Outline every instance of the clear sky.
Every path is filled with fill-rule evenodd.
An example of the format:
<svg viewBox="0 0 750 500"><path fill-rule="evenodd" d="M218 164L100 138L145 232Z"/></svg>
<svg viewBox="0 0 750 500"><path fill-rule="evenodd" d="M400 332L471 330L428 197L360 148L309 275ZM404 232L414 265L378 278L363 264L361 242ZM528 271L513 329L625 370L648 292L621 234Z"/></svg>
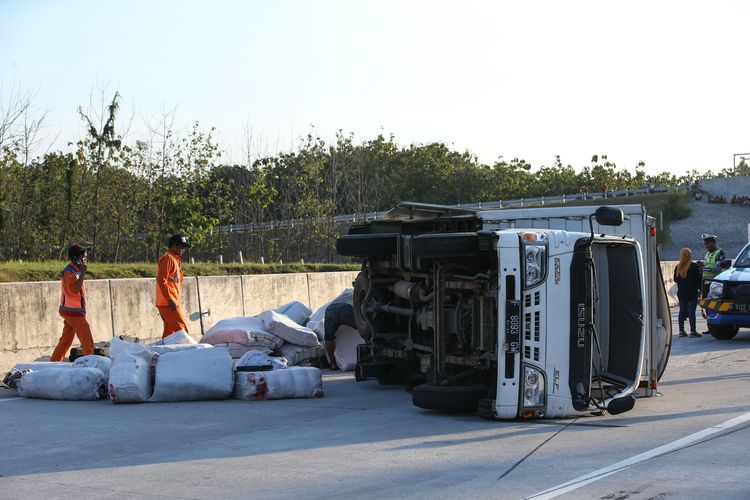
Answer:
<svg viewBox="0 0 750 500"><path fill-rule="evenodd" d="M522 157L536 166L553 163L554 154L577 167L587 164L593 154L606 154L621 166L632 167L642 159L650 172L731 167L733 153L750 153L750 65L747 60L750 36L750 1L589 1L372 1L166 1L0 0L0 76L5 100L11 88L36 89L37 108L49 110L46 133L60 147L84 134L75 109L117 89L123 96L123 117L133 117L129 138L145 137L148 124L173 107L182 127L197 119L204 127L216 126L221 144L236 158L248 130L256 152L271 154L291 148L312 126L328 142L340 128L361 140L392 132L400 144L444 141L461 150L468 149L485 162Z"/></svg>

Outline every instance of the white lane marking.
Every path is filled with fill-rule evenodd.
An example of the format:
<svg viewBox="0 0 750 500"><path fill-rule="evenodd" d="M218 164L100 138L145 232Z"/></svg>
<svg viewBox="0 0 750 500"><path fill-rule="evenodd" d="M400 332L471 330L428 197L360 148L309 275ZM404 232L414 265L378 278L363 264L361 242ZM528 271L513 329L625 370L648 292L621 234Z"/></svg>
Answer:
<svg viewBox="0 0 750 500"><path fill-rule="evenodd" d="M18 397L13 397L9 398L6 398L0 399L0 403L10 401L25 399L26 398Z"/></svg>
<svg viewBox="0 0 750 500"><path fill-rule="evenodd" d="M692 444L704 439L707 437L744 423L750 420L750 412L744 414L714 426L702 430L674 441L611 465L597 470L528 497L525 499L550 499L577 489L636 464Z"/></svg>

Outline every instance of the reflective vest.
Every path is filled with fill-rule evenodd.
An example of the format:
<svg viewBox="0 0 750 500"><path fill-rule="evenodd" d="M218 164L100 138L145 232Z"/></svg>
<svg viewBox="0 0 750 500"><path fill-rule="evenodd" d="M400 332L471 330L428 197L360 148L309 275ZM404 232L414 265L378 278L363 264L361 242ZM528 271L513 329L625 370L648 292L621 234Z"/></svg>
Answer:
<svg viewBox="0 0 750 500"><path fill-rule="evenodd" d="M80 292L76 290L76 283L80 276L80 270L70 264L62 270L61 287L61 292L59 306L59 314L62 316L86 316L85 303L85 285L82 286Z"/></svg>
<svg viewBox="0 0 750 500"><path fill-rule="evenodd" d="M712 270L716 266L719 255L723 253L721 249L718 248L711 252L707 252L704 257L703 278L706 279L711 279L717 276L721 272Z"/></svg>
<svg viewBox="0 0 750 500"><path fill-rule="evenodd" d="M184 278L181 268L181 261L180 257L170 252L165 252L159 259L157 271L156 284L156 299L155 303L157 307L163 307L168 305L170 300L179 305L180 295L180 285Z"/></svg>

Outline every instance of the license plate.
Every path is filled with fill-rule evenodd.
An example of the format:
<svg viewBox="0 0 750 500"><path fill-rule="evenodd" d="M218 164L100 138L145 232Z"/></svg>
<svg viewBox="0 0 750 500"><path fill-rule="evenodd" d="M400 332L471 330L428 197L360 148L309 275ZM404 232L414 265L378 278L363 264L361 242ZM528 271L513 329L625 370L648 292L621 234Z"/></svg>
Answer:
<svg viewBox="0 0 750 500"><path fill-rule="evenodd" d="M734 312L745 313L750 312L750 304L747 304L743 303L739 304L735 303L733 306L733 310Z"/></svg>
<svg viewBox="0 0 750 500"><path fill-rule="evenodd" d="M520 352L520 302L513 300L506 302L505 334L506 340L506 352L512 353L516 353Z"/></svg>

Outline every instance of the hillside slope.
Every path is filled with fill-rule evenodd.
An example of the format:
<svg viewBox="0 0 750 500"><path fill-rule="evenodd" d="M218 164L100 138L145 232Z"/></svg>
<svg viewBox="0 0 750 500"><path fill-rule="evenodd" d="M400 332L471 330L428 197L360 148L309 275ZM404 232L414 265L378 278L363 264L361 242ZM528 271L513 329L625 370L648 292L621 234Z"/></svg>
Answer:
<svg viewBox="0 0 750 500"><path fill-rule="evenodd" d="M689 247L693 252L693 259L698 260L703 258L705 251L701 237L703 233L715 234L718 238L717 245L724 250L727 258L735 258L738 253L748 241L748 223L750 223L750 207L727 204L712 204L702 200L694 200L688 201L688 206L691 210L691 215L685 219L673 221L669 228L670 244L663 246L660 251L662 260L678 260L681 247Z"/></svg>

